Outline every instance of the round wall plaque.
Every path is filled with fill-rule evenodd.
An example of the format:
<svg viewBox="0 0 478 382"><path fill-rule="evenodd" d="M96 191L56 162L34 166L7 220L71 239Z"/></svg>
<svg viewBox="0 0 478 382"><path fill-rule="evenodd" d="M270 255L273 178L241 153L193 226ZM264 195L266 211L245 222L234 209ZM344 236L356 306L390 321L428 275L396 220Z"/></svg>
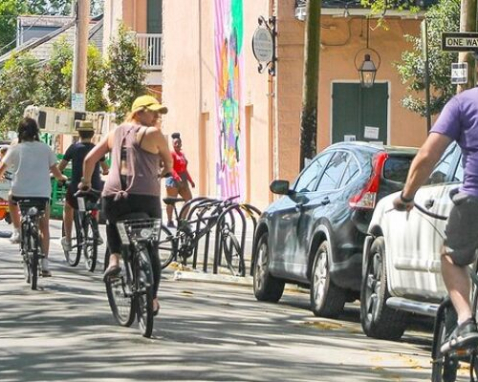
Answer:
<svg viewBox="0 0 478 382"><path fill-rule="evenodd" d="M252 47L253 53L257 61L267 63L273 61L274 51L274 41L273 37L271 33L268 29L259 27L254 33L252 40Z"/></svg>

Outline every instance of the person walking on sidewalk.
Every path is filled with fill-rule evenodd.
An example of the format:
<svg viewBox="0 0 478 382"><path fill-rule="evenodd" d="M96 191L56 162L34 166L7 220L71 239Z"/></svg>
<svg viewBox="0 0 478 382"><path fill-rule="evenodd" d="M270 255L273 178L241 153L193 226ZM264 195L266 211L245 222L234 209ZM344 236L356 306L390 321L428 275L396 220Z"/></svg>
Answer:
<svg viewBox="0 0 478 382"><path fill-rule="evenodd" d="M468 273L468 265L475 261L478 244L478 180L478 88L474 88L456 95L447 103L426 140L411 165L405 186L399 197L394 200L394 206L397 210L410 211L414 206L414 196L417 191L428 179L435 165L451 142L456 141L462 151L463 157L462 162L464 169L464 182L458 193L452 196L453 206L447 223L441 261L443 278L451 300L458 316L458 325L440 349L444 353L454 349L467 348L478 344L478 334L476 322L472 318L472 312L470 300L470 277Z"/></svg>
<svg viewBox="0 0 478 382"><path fill-rule="evenodd" d="M115 223L124 216L133 213L144 213L153 218L161 218L160 191L160 185L158 178L160 171L160 163L164 166L161 175L165 175L171 171L172 160L166 140L161 130L159 116L168 112L167 108L159 103L154 97L145 95L137 98L132 105L131 113L126 122L122 124L112 131L98 144L91 150L84 160L83 177L78 187L82 189L91 187L91 180L95 165L106 153L111 152L112 161L111 168L102 193L103 207L107 221L106 229L108 246L110 251L109 265L104 274L104 280L117 275L121 269L119 265L121 249L121 240ZM154 282L153 308L156 315L159 309L157 294L160 278L160 260L157 252L151 254Z"/></svg>
<svg viewBox="0 0 478 382"><path fill-rule="evenodd" d="M77 199L74 195L78 190L78 186L83 175L83 161L87 154L92 150L95 145L92 141L94 134L94 129L91 121L80 121L77 129L80 140L70 145L66 151L63 158L60 162L59 167L60 171L64 170L70 161L72 162L72 173L69 185L66 194L63 214L64 230L65 236L61 238L61 244L64 251L68 252L72 250L71 239L74 215L74 211L78 209L78 204ZM92 187L97 190L101 190L102 184L100 174L100 164L103 176L108 174L108 166L105 161L105 156L95 166L91 179Z"/></svg>
<svg viewBox="0 0 478 382"><path fill-rule="evenodd" d="M186 202L192 198L192 193L189 184L195 189L195 184L187 169L188 161L182 151L182 141L179 133L173 133L171 137L173 141L173 150L171 153L173 160L173 164L172 175L166 179L165 183L167 195L169 197L177 197L179 194ZM173 220L173 205L167 205L166 209L168 221L166 226L173 228L175 227ZM187 215L187 210L182 213Z"/></svg>
<svg viewBox="0 0 478 382"><path fill-rule="evenodd" d="M30 198L35 199L45 204L45 211L40 220L41 246L44 257L42 260L42 276L47 277L51 276L48 260L50 235L49 230L50 204L51 189L50 172L60 181L65 181L68 179L58 169L55 155L49 146L39 140L39 130L36 121L30 118L25 118L20 123L18 129L18 144L9 148L7 153L0 163L0 177L2 177L7 169L12 170L13 174L11 197L13 202L26 198Z"/></svg>

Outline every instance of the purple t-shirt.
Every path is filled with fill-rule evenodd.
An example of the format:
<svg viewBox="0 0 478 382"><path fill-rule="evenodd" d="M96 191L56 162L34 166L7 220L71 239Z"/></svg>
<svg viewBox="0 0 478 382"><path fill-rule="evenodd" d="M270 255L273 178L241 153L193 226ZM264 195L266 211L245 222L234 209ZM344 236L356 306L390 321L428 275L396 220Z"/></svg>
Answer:
<svg viewBox="0 0 478 382"><path fill-rule="evenodd" d="M478 88L474 88L465 91L455 96L447 103L431 131L437 133L445 135L457 142L461 149L463 154L462 162L464 170L464 181L460 191L478 197Z"/></svg>

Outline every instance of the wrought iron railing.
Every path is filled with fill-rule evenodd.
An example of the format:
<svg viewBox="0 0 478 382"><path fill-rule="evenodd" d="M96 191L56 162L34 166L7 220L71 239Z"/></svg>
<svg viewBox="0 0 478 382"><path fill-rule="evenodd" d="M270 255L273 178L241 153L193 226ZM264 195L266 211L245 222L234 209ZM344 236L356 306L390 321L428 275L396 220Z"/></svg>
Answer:
<svg viewBox="0 0 478 382"><path fill-rule="evenodd" d="M136 33L136 40L138 45L145 55L145 60L144 67L148 70L162 70L162 34L140 33Z"/></svg>

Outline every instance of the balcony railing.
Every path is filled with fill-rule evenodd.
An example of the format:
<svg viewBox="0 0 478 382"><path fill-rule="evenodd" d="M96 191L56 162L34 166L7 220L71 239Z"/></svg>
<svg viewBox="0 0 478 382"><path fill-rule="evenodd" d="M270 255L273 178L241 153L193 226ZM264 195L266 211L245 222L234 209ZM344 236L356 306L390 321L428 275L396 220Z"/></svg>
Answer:
<svg viewBox="0 0 478 382"><path fill-rule="evenodd" d="M145 69L150 70L162 70L162 49L161 45L162 39L162 34L138 33L136 35L136 40L138 45L145 55L145 61L144 65Z"/></svg>

